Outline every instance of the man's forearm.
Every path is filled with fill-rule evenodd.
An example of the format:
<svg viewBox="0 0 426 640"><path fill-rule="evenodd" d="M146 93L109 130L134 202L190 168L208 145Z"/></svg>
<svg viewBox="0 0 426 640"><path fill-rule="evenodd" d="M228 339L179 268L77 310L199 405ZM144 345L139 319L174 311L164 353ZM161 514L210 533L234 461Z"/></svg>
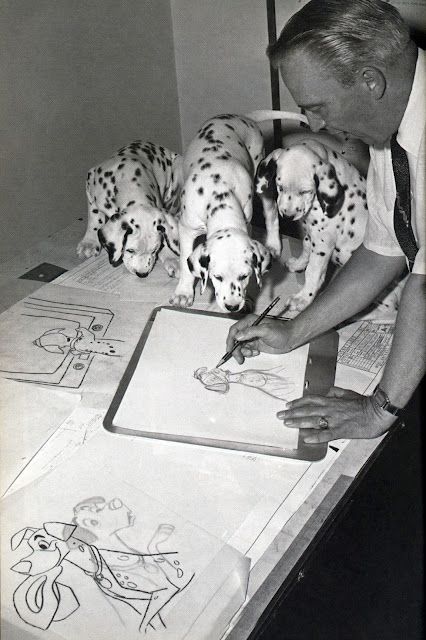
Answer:
<svg viewBox="0 0 426 640"><path fill-rule="evenodd" d="M426 350L425 344L426 334L426 276L411 274L406 283L402 295L395 328L392 346L380 385L386 393L393 404L401 407L405 406L421 380L425 372Z"/></svg>
<svg viewBox="0 0 426 640"><path fill-rule="evenodd" d="M401 257L382 256L367 249L361 245L325 289L291 324L291 329L293 348L303 344L320 334L332 328L366 308L379 294L390 283L402 272L405 266L405 259Z"/></svg>

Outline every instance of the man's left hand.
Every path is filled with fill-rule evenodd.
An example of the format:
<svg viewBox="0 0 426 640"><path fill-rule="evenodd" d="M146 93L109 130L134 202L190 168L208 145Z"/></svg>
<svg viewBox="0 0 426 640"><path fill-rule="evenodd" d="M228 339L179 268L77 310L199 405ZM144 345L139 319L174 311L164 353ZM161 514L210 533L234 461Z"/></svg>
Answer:
<svg viewBox="0 0 426 640"><path fill-rule="evenodd" d="M380 408L370 396L364 396L352 391L333 386L326 396L308 395L288 403L287 409L277 413L277 418L284 420L284 427L310 429L311 433L303 438L305 443L321 443L343 438L375 438L385 433L397 418Z"/></svg>

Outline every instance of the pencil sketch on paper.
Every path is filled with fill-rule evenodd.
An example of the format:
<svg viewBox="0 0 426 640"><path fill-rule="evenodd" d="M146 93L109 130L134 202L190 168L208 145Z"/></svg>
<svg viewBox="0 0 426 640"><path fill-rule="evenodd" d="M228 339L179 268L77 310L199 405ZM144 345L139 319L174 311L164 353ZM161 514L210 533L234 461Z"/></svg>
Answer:
<svg viewBox="0 0 426 640"><path fill-rule="evenodd" d="M282 366L278 366L267 370L252 369L248 369L235 373L228 370L217 368L209 370L205 367L201 367L194 371L194 377L200 381L206 389L221 393L227 393L230 388L230 384L240 384L248 387L255 388L273 397L284 400L288 399L289 395L294 389L294 384L286 374L286 367Z"/></svg>
<svg viewBox="0 0 426 640"><path fill-rule="evenodd" d="M136 515L117 497L110 500L97 496L82 500L74 507L72 522L46 522L40 527L27 527L15 533L11 539L12 551L25 544L31 552L10 568L26 577L14 591L13 601L16 612L25 623L40 629L48 629L53 622L58 623L70 617L81 605L75 586L67 585L64 576L60 579L67 562L71 564L93 580L98 588L114 609L122 625L128 629L132 619L118 610L120 602L128 605L136 616L138 632L154 631L166 627L163 616L174 597L188 586L196 574L183 571L176 549L164 551L160 548L169 540L176 528L166 522L159 525L147 545L147 553L131 548L123 542L119 532L134 525Z"/></svg>
<svg viewBox="0 0 426 640"><path fill-rule="evenodd" d="M11 347L16 353L16 361L23 367L16 370L0 369L1 373L11 379L48 385L76 388L80 386L95 356L121 357L124 344L122 340L106 338L106 333L114 318L114 313L109 309L71 303L49 301L34 297L30 297L23 302L23 308L19 318L19 334L15 343L11 340ZM13 360L13 351L8 357Z"/></svg>

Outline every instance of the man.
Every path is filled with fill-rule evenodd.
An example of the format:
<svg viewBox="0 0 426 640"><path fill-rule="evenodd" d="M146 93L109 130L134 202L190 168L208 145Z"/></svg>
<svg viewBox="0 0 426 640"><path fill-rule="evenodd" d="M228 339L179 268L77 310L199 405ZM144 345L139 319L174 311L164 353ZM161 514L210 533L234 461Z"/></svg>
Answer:
<svg viewBox="0 0 426 640"><path fill-rule="evenodd" d="M367 195L369 218L364 242L323 292L296 319L287 323L267 320L252 328L254 317L250 315L232 326L227 339L227 349L231 348L235 340L247 341L233 353L239 363L260 352L285 353L307 342L367 307L382 290L408 266L410 273L403 290L396 322L392 347L380 385L371 396L366 397L347 390L333 388L327 396L309 395L289 403L288 408L276 415L289 427L311 429L304 442L314 443L330 441L339 438L374 438L386 432L409 400L424 374L426 320L425 315L425 128L426 64L424 51L418 49L410 37L408 28L395 8L379 0L311 0L286 24L277 42L267 50L272 65L279 67L283 79L299 107L306 113L312 130L317 131L325 127L331 132L345 132L369 144L371 160L367 180ZM398 180L398 196L396 200L396 180ZM404 188L411 194L404 198ZM397 144L391 138L397 133Z"/></svg>

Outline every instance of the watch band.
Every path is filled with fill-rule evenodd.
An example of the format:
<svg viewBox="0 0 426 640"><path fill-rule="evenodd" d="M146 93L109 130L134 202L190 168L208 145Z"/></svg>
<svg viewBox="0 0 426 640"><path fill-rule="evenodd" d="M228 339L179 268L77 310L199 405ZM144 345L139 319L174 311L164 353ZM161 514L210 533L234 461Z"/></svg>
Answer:
<svg viewBox="0 0 426 640"><path fill-rule="evenodd" d="M389 398L387 395L379 385L377 385L373 392L372 397L376 404L382 409L395 416L400 416L402 412L402 408L397 407L391 403Z"/></svg>

